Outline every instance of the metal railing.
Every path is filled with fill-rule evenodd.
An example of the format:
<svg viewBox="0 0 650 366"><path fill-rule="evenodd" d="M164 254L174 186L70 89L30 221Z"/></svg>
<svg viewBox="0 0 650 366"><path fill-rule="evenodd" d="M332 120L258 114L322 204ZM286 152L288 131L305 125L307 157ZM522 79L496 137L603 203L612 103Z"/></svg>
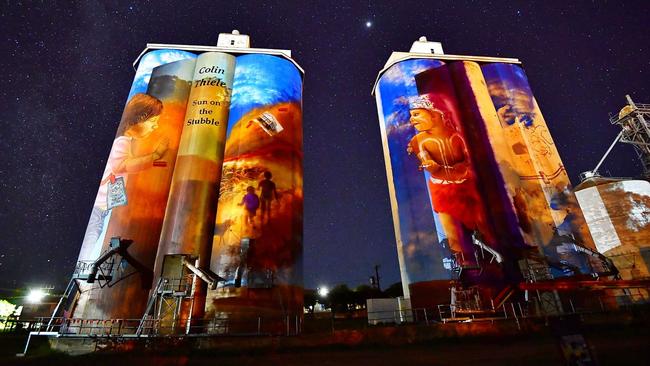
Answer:
<svg viewBox="0 0 650 366"><path fill-rule="evenodd" d="M183 293L189 295L192 285L194 278L194 276L190 274L179 278L165 278L162 282L160 286L157 290L162 293Z"/></svg>
<svg viewBox="0 0 650 366"><path fill-rule="evenodd" d="M91 273L93 265L94 265L95 261L90 261L84 260L86 261L78 261L75 266L73 273L73 277L78 278L82 277L87 276ZM112 258L100 264L98 270L106 274L110 274L113 269L115 260Z"/></svg>
<svg viewBox="0 0 650 366"><path fill-rule="evenodd" d="M196 335L279 335L289 336L300 334L303 323L302 315L288 315L286 316L270 317L256 316L233 318L235 317L220 317L200 319L180 319L156 318L148 319L144 322L141 335L136 333L143 319L86 319L57 317L53 319L48 327L51 318L47 317L36 318L32 323L31 330L35 332L55 332L62 336L79 336L102 337L120 336L129 337L141 337Z"/></svg>
<svg viewBox="0 0 650 366"><path fill-rule="evenodd" d="M496 308L492 309L470 309L451 304L442 304L434 308L418 308L389 311L367 312L368 325L421 324L427 325L437 323L483 321L512 320L518 323L519 319L530 318L545 318L562 315L628 311L638 306L650 305L650 298L646 293L640 292L635 294L626 294L618 296L604 296L588 298L582 301L569 297L561 297L553 310L545 302L535 298L529 301L513 302L505 302ZM337 326L332 326L333 330Z"/></svg>
<svg viewBox="0 0 650 366"><path fill-rule="evenodd" d="M427 325L456 322L494 321L514 321L519 327L521 319L547 318L564 315L624 312L632 312L639 307L650 305L650 298L647 293L641 292L616 296L605 296L582 299L561 296L554 309L537 298L520 302L506 302L494 309L483 309L479 311L468 311L451 304L443 304L433 308L416 308L369 312L362 312L353 317L343 313L323 313L280 316L263 316L221 313L216 317L200 319L186 319L154 318L146 320L143 326L142 337L188 336L226 336L233 335L282 336L291 336L306 332L323 332L340 330L361 329L371 326L390 326L411 324L420 325ZM52 319L51 324L49 316L30 320L13 320L24 325L22 329L39 333L54 332L62 336L103 337L138 337L136 331L142 319L84 319L57 317ZM16 327L10 327L5 331L10 331Z"/></svg>
<svg viewBox="0 0 650 366"><path fill-rule="evenodd" d="M519 327L519 320L527 318L546 318L554 316L578 314L588 314L612 312L624 312L629 311L638 306L650 305L650 297L646 294L640 292L636 294L628 294L617 296L605 296L590 298L588 302L581 302L569 297L564 297L559 300L556 307L552 309L542 301L536 298L530 301L520 302L506 302L497 308L474 312L467 312L459 311L455 306L450 304L438 305L438 320L444 323L451 322L476 321L490 321L511 319L515 321Z"/></svg>

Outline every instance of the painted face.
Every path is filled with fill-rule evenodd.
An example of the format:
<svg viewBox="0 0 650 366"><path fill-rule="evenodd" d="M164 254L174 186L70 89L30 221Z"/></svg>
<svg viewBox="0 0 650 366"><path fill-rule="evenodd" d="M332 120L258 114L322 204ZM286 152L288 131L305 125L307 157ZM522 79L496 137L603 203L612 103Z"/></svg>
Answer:
<svg viewBox="0 0 650 366"><path fill-rule="evenodd" d="M438 113L432 113L425 109L411 109L410 112L410 121L411 125L419 131L424 131L432 129L435 126L442 122L441 117Z"/></svg>
<svg viewBox="0 0 650 366"><path fill-rule="evenodd" d="M138 138L144 138L149 136L154 130L158 128L158 124L159 116L154 116L138 124L138 131L137 129Z"/></svg>

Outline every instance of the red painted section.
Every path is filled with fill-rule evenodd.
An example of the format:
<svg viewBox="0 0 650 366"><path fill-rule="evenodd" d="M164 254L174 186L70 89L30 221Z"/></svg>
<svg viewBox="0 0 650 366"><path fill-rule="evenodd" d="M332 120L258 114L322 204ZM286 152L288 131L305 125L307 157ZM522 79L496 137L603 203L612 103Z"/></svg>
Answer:
<svg viewBox="0 0 650 366"><path fill-rule="evenodd" d="M650 280L580 280L576 281L566 280L558 280L554 281L547 281L532 283L520 283L519 288L522 290L532 290L551 291L555 290L560 291L585 290L623 289L624 288L650 288Z"/></svg>

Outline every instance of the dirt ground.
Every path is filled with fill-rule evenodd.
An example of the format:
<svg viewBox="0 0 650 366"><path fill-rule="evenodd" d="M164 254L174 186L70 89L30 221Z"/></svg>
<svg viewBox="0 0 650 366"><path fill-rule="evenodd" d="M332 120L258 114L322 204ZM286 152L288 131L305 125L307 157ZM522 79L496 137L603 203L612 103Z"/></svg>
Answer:
<svg viewBox="0 0 650 366"><path fill-rule="evenodd" d="M207 351L197 351L190 353L172 350L164 353L136 352L116 354L94 354L74 357L57 354L20 358L12 357L9 347L14 348L21 346L20 342L2 337L1 341L3 352L0 365L91 365L95 366L110 365L114 366L135 365L141 366L152 365L217 365L221 366L234 365L240 366L273 365L293 366L302 365L364 365L382 366L409 365L561 365L565 364L556 339L547 335L533 335L514 338L474 338L448 339L404 346L383 346L333 347L287 350L277 350L219 353ZM614 329L610 332L591 333L585 336L600 365L650 365L650 356L648 349L650 342L650 331L646 328L628 329Z"/></svg>

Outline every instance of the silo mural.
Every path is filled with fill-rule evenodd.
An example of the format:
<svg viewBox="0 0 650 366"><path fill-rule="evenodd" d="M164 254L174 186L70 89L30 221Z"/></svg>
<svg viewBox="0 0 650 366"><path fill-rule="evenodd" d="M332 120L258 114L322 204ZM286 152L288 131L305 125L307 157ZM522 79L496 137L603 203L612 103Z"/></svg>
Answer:
<svg viewBox="0 0 650 366"><path fill-rule="evenodd" d="M596 249L575 197L571 192L571 183L541 112L533 95L523 69L518 65L494 63L482 66L490 94L501 123L501 129L511 149L512 165L508 168L520 179L514 197L520 222L524 222L522 230L528 241L541 247L545 255L558 261L565 261L586 271L588 264L571 249L574 242L590 249ZM556 268L552 270L556 276L567 275Z"/></svg>
<svg viewBox="0 0 650 366"><path fill-rule="evenodd" d="M506 296L525 278L521 260L537 252L550 263L558 263L553 274L559 276L588 273L592 270L585 255L576 249L576 245L589 248L593 246L574 196L570 192L570 182L520 66L511 63L466 61L467 57L444 57L438 60L433 57L428 59L408 58L388 66L380 76L375 90L379 112L403 285L410 292L412 307L436 305L429 296L451 279L457 280L453 286L477 287L484 301Z"/></svg>
<svg viewBox="0 0 650 366"><path fill-rule="evenodd" d="M75 274L85 280L93 271L93 263L103 254L117 247L117 243L111 241L111 237L120 237L134 241L128 248L129 259L111 259L97 270L99 279L93 282L79 281L80 295L72 316L93 319L140 317L145 307L151 282L153 266L179 144L191 76L182 66L183 61L171 62L186 59L193 64L194 55L188 52L160 50L152 52L144 56L140 64L111 149L84 238ZM111 281L112 286L104 286ZM116 303L115 298L123 299Z"/></svg>
<svg viewBox="0 0 650 366"><path fill-rule="evenodd" d="M425 292L436 284L430 281L437 281L443 292L447 292L448 282L451 276L453 258L449 249L448 238L444 231L436 229L436 225L441 225L440 219L431 206L429 197L426 172L421 169L419 160L411 158L408 153L410 140L415 136L415 129L409 124L410 115L408 105L410 99L418 96L414 75L425 70L442 66L443 62L436 60L407 60L390 67L380 80L376 92L378 103L384 152L389 180L389 189L394 197L392 208L402 280L405 296L409 297L412 288L415 293L422 286ZM411 299L417 299L417 295L413 295Z"/></svg>
<svg viewBox="0 0 650 366"><path fill-rule="evenodd" d="M274 332L297 332L300 328L302 309L302 70L283 53L271 50L266 54L251 54L244 49L227 52L203 52L198 55L180 50L160 50L147 53L141 59L98 192L73 278L79 288L63 312L66 318L89 320L135 319L120 325L120 333L158 334L207 332L207 326L221 319L230 320L230 332L237 332L232 322L255 314L256 325L264 318L265 329ZM67 333L82 332L82 324L63 327Z"/></svg>
<svg viewBox="0 0 650 366"><path fill-rule="evenodd" d="M197 57L193 73L193 83L190 91L176 166L172 181L170 197L165 216L155 268L154 284L165 274L184 266L181 262L175 266L169 265L165 268L166 255L186 255L191 263L195 263L197 268L208 268L212 238L223 155L235 64L235 56L218 52L206 52ZM182 307L178 310L180 319L193 318L202 318L207 284L199 278L194 278L193 294L182 302Z"/></svg>
<svg viewBox="0 0 650 366"><path fill-rule="evenodd" d="M302 81L299 71L288 60L266 55L244 55L237 58L222 177L219 195L210 269L224 279L215 290L209 291L205 312L217 322L228 320L229 326L251 331L258 329L258 318L262 318L265 333L295 328L302 312L302 220L303 210L302 153ZM287 325L287 316L292 318Z"/></svg>

